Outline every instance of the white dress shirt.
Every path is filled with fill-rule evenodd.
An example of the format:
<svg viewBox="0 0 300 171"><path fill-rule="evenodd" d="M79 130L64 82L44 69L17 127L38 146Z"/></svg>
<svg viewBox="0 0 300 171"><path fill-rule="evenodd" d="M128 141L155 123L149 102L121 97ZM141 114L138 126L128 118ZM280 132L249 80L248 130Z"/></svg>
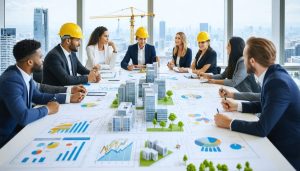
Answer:
<svg viewBox="0 0 300 171"><path fill-rule="evenodd" d="M65 56L67 60L69 71L71 76L73 76L72 67L71 59L70 58L70 54L72 53L70 53L66 50L60 45L60 46L62 49Z"/></svg>
<svg viewBox="0 0 300 171"><path fill-rule="evenodd" d="M139 44L138 47L138 64L140 65L144 65L145 63L145 46L142 48L139 47Z"/></svg>
<svg viewBox="0 0 300 171"><path fill-rule="evenodd" d="M176 61L176 66L179 67L180 67L180 56L177 56Z"/></svg>

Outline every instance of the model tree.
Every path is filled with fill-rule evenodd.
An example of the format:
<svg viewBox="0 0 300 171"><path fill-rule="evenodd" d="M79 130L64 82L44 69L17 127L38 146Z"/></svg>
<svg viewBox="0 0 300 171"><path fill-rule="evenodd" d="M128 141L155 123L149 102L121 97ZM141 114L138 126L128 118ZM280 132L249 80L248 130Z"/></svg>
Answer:
<svg viewBox="0 0 300 171"><path fill-rule="evenodd" d="M242 169L242 166L239 162L236 167L239 171Z"/></svg>
<svg viewBox="0 0 300 171"><path fill-rule="evenodd" d="M173 94L174 93L170 90L169 89L166 93L169 98L171 98L171 97Z"/></svg>
<svg viewBox="0 0 300 171"><path fill-rule="evenodd" d="M173 124L169 124L169 127L168 128L172 130L173 130Z"/></svg>
<svg viewBox="0 0 300 171"><path fill-rule="evenodd" d="M170 113L169 117L168 118L172 123L172 125L175 120L176 120L177 116L176 117L175 113Z"/></svg>
<svg viewBox="0 0 300 171"><path fill-rule="evenodd" d="M188 165L186 170L189 171L196 171L196 168L194 164L191 163Z"/></svg>
<svg viewBox="0 0 300 171"><path fill-rule="evenodd" d="M185 162L185 166L188 159L187 155L185 154L183 157L183 161Z"/></svg>
<svg viewBox="0 0 300 171"><path fill-rule="evenodd" d="M178 127L179 127L181 131L182 129L184 125L185 124L181 121L178 122Z"/></svg>
<svg viewBox="0 0 300 171"><path fill-rule="evenodd" d="M199 167L199 171L205 171L205 166L202 162Z"/></svg>
<svg viewBox="0 0 300 171"><path fill-rule="evenodd" d="M160 121L160 123L159 123L162 128L166 127L166 125L165 121Z"/></svg>
<svg viewBox="0 0 300 171"><path fill-rule="evenodd" d="M114 105L118 105L118 100L116 99L114 99L113 102Z"/></svg>
<svg viewBox="0 0 300 171"><path fill-rule="evenodd" d="M152 121L152 122L154 126L154 128L155 128L157 124L157 120L154 118Z"/></svg>

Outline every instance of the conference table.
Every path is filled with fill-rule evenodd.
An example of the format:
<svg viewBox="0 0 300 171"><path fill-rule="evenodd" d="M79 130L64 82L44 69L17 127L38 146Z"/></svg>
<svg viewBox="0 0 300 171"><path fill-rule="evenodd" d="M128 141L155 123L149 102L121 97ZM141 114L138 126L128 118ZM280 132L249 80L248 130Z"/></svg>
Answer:
<svg viewBox="0 0 300 171"><path fill-rule="evenodd" d="M190 79L185 77L186 73L179 73L169 70L165 67L160 67L158 77L166 79L166 89L172 91L173 105L161 103L157 104L156 108L167 108L169 114L173 113L177 116L175 120L166 122L166 128L161 128L159 124L155 125L151 122L146 122L143 108L139 107L142 103L140 97L135 112L132 130L125 132L112 132L112 118L116 113L117 108L112 108L112 103L118 92L118 87L129 79L134 79L138 82L139 78L145 78L145 74L138 71L127 71L117 68L109 72L103 71L100 83L89 84L85 86L89 92L106 92L93 96L86 96L82 103L64 104L60 105L59 112L53 115L49 115L28 125L0 150L0 170L6 171L15 170L119 170L185 170L190 163L194 164L197 170L204 160L212 161L213 165L226 164L229 170L236 170L238 162L244 167L246 162L250 162L250 167L254 170L295 170L290 164L266 137L258 137L219 128L214 124L214 116L218 111L235 119L240 119L257 122L258 118L255 114L243 114L236 112L225 112L220 103L221 99L218 93L220 85L204 83L197 79ZM158 143L168 151L167 155L161 157L156 161L149 161L143 160L141 150L145 149L147 140ZM180 129L167 129L170 123L174 125L181 121L185 125ZM232 90L233 88L225 87Z"/></svg>

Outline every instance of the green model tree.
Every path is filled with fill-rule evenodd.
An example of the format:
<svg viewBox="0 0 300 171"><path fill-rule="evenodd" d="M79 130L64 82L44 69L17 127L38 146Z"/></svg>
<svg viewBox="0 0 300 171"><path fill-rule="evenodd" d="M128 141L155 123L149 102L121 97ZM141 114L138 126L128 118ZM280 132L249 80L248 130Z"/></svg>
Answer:
<svg viewBox="0 0 300 171"><path fill-rule="evenodd" d="M183 157L183 161L185 162L185 166L188 159L187 155L185 154Z"/></svg>
<svg viewBox="0 0 300 171"><path fill-rule="evenodd" d="M154 126L154 128L155 128L157 124L157 120L154 118L152 121L152 122Z"/></svg>
<svg viewBox="0 0 300 171"><path fill-rule="evenodd" d="M178 126L180 129L181 132L182 130L182 129L184 125L185 124L181 121L178 122Z"/></svg>
<svg viewBox="0 0 300 171"><path fill-rule="evenodd" d="M173 129L173 124L169 124L169 129L173 130L171 129Z"/></svg>
<svg viewBox="0 0 300 171"><path fill-rule="evenodd" d="M196 168L194 164L191 163L188 165L186 170L189 171L196 171Z"/></svg>
<svg viewBox="0 0 300 171"><path fill-rule="evenodd" d="M218 171L222 170L222 165L221 164L217 164L217 167Z"/></svg>
<svg viewBox="0 0 300 171"><path fill-rule="evenodd" d="M159 123L163 130L163 128L167 126L166 125L165 121L160 121L160 123Z"/></svg>
<svg viewBox="0 0 300 171"><path fill-rule="evenodd" d="M163 99L165 103L166 102L168 101L168 97L164 97Z"/></svg>
<svg viewBox="0 0 300 171"><path fill-rule="evenodd" d="M209 166L209 171L215 171L215 167L213 166Z"/></svg>
<svg viewBox="0 0 300 171"><path fill-rule="evenodd" d="M249 168L250 166L250 164L247 160L245 163L245 167Z"/></svg>
<svg viewBox="0 0 300 171"><path fill-rule="evenodd" d="M225 164L223 164L222 167L222 171L228 171L228 166Z"/></svg>
<svg viewBox="0 0 300 171"><path fill-rule="evenodd" d="M206 169L207 166L208 168L209 166L209 162L205 159L203 162L203 163Z"/></svg>
<svg viewBox="0 0 300 171"><path fill-rule="evenodd" d="M114 99L113 102L114 105L118 105L118 100L116 99Z"/></svg>
<svg viewBox="0 0 300 171"><path fill-rule="evenodd" d="M199 171L205 171L205 166L202 162L199 167Z"/></svg>
<svg viewBox="0 0 300 171"><path fill-rule="evenodd" d="M172 123L172 125L175 120L176 120L177 116L176 117L175 113L170 113L169 117L168 118Z"/></svg>
<svg viewBox="0 0 300 171"><path fill-rule="evenodd" d="M171 97L173 94L174 93L170 90L169 89L166 93L169 98L171 98Z"/></svg>
<svg viewBox="0 0 300 171"><path fill-rule="evenodd" d="M239 171L242 169L242 166L239 162L236 167Z"/></svg>

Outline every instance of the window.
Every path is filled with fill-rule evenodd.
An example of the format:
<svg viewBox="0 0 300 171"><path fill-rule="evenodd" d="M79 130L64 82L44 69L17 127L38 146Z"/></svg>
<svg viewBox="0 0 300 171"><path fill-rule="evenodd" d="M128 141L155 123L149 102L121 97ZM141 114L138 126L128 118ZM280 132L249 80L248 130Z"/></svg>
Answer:
<svg viewBox="0 0 300 171"><path fill-rule="evenodd" d="M271 28L272 20L272 1L270 0L236 0L238 1L233 1L233 35L236 36L242 37L245 41L251 36L262 37L269 39L273 38L272 37L272 32Z"/></svg>
<svg viewBox="0 0 300 171"><path fill-rule="evenodd" d="M180 31L184 32L186 34L188 41L188 47L192 49L192 54L193 58L194 58L199 48L196 40L197 34L201 31L208 31L210 35L211 39L211 46L217 53L217 61L220 66L224 64L224 50L225 46L224 37L224 1L220 0L213 0L209 1L201 0L188 0L184 1L180 0L154 0L154 44L156 48L158 56L160 56L163 64L171 59L172 55L172 50L175 44L174 41L176 33ZM227 59L226 55L225 59Z"/></svg>
<svg viewBox="0 0 300 171"><path fill-rule="evenodd" d="M298 0L286 0L285 3L285 61L284 59L285 65L300 65L300 11L300 1Z"/></svg>
<svg viewBox="0 0 300 171"><path fill-rule="evenodd" d="M84 49L83 54L83 63L85 64L87 58L85 48L88 42L90 36L92 32L96 27L100 26L104 26L108 29L109 33L109 39L113 41L116 45L118 50L118 57L117 62L119 62L124 56L130 43L130 17L102 18L95 19L91 19L92 16L125 16L123 15L130 16L131 14L129 7L134 7L134 14L140 14L147 13L147 0L133 0L128 1L120 0L112 0L108 1L100 0L84 0L85 4L85 19L84 34L85 36L83 42ZM142 26L147 27L147 17L135 17L134 28L134 32L138 27Z"/></svg>
<svg viewBox="0 0 300 171"><path fill-rule="evenodd" d="M35 1L27 0L6 0L5 13L6 13L5 24L6 28L16 28L16 41L24 39L33 38L39 40L42 44L42 48L45 54L60 42L58 34L60 28L63 23L68 22L76 22L76 0L63 0L65 1L57 0L50 0L52 1L44 0Z"/></svg>

